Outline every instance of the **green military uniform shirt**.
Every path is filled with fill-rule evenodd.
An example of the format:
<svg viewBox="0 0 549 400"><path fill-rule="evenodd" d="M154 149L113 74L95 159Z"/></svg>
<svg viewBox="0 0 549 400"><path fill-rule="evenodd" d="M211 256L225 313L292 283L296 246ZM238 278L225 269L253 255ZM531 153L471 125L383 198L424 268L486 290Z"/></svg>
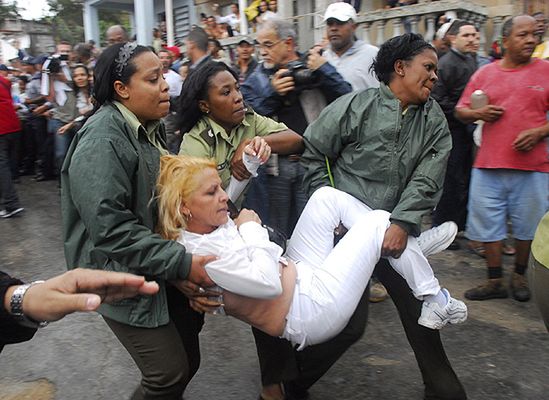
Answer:
<svg viewBox="0 0 549 400"><path fill-rule="evenodd" d="M207 116L200 119L196 125L187 133L184 135L179 154L209 158L214 158L224 189L229 183L231 174L230 167L230 163L240 143L246 139L251 139L256 136L266 136L270 134L288 129L286 125L260 115L251 110L245 113L247 114L242 122L228 133L218 124Z"/></svg>

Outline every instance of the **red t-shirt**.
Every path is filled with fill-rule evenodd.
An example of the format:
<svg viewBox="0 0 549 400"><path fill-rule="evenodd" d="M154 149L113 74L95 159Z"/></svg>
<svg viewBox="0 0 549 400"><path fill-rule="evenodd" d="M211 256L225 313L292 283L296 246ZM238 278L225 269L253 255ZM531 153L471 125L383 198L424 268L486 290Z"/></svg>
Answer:
<svg viewBox="0 0 549 400"><path fill-rule="evenodd" d="M13 100L11 94L11 85L10 81L2 76L0 76L0 135L21 131L20 122L18 118L13 104Z"/></svg>
<svg viewBox="0 0 549 400"><path fill-rule="evenodd" d="M549 111L549 61L545 61L536 59L526 66L515 69L505 69L501 67L499 61L492 63L481 68L472 76L463 93L456 107L470 107L471 101L471 94L476 90L481 89L487 94L490 104L503 107L505 111L501 117L495 122L485 122L482 131L482 143L477 154L474 167L479 168L501 168L545 172L549 172L549 165L547 145L546 139L541 141L531 150L526 152L517 151L511 146L516 137L525 130L542 126L547 123L547 111Z"/></svg>

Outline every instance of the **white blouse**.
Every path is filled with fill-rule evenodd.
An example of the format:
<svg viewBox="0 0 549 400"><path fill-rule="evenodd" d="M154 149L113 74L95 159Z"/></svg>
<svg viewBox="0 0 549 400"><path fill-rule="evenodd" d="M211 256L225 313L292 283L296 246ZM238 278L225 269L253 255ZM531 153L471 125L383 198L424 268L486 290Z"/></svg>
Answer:
<svg viewBox="0 0 549 400"><path fill-rule="evenodd" d="M269 241L267 230L257 223L252 221L244 223L238 228L230 218L227 223L208 234L197 234L182 230L178 242L184 245L187 251L199 255L217 255L218 259L205 265L205 269L212 280L220 287L236 294L254 298L268 299L277 297L283 292L280 277L279 260L282 254L282 249L277 245Z"/></svg>

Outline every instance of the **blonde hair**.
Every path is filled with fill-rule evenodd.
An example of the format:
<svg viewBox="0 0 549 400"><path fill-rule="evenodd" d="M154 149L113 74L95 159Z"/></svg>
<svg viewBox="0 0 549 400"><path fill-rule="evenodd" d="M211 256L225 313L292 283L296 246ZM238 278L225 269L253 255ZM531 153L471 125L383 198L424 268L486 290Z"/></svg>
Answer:
<svg viewBox="0 0 549 400"><path fill-rule="evenodd" d="M179 236L180 230L186 228L186 217L181 212L181 205L185 203L200 185L200 173L209 168L216 169L216 163L210 159L181 155L179 156L167 155L160 158L160 171L156 186L159 211L159 218L157 226L157 231L164 239L176 240Z"/></svg>

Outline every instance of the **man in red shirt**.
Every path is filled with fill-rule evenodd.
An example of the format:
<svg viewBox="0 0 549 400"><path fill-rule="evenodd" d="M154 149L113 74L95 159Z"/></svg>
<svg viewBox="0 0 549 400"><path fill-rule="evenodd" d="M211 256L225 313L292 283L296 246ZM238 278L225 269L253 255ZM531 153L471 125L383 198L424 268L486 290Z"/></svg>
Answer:
<svg viewBox="0 0 549 400"><path fill-rule="evenodd" d="M514 270L510 286L514 299L521 301L529 301L530 292L524 275L536 226L549 208L549 164L546 139L549 134L549 124L546 117L549 105L549 62L531 58L536 44L536 22L534 18L524 15L511 18L505 22L502 31L505 53L503 59L483 67L472 76L456 107L456 116L467 124L479 120L484 121L481 145L474 164L471 180L466 234L469 239L484 242L488 270L488 281L465 292L465 297L471 300L482 300L507 297L508 293L502 279L502 241L507 236L507 218L511 220L517 250ZM478 109L471 109L471 94L480 89L488 96L489 105Z"/></svg>
<svg viewBox="0 0 549 400"><path fill-rule="evenodd" d="M21 129L20 123L15 110L11 93L11 82L7 79L8 69L4 64L0 64L0 217L4 218L8 218L18 214L24 210L20 206L18 197L14 186L12 180L10 165L10 150Z"/></svg>

